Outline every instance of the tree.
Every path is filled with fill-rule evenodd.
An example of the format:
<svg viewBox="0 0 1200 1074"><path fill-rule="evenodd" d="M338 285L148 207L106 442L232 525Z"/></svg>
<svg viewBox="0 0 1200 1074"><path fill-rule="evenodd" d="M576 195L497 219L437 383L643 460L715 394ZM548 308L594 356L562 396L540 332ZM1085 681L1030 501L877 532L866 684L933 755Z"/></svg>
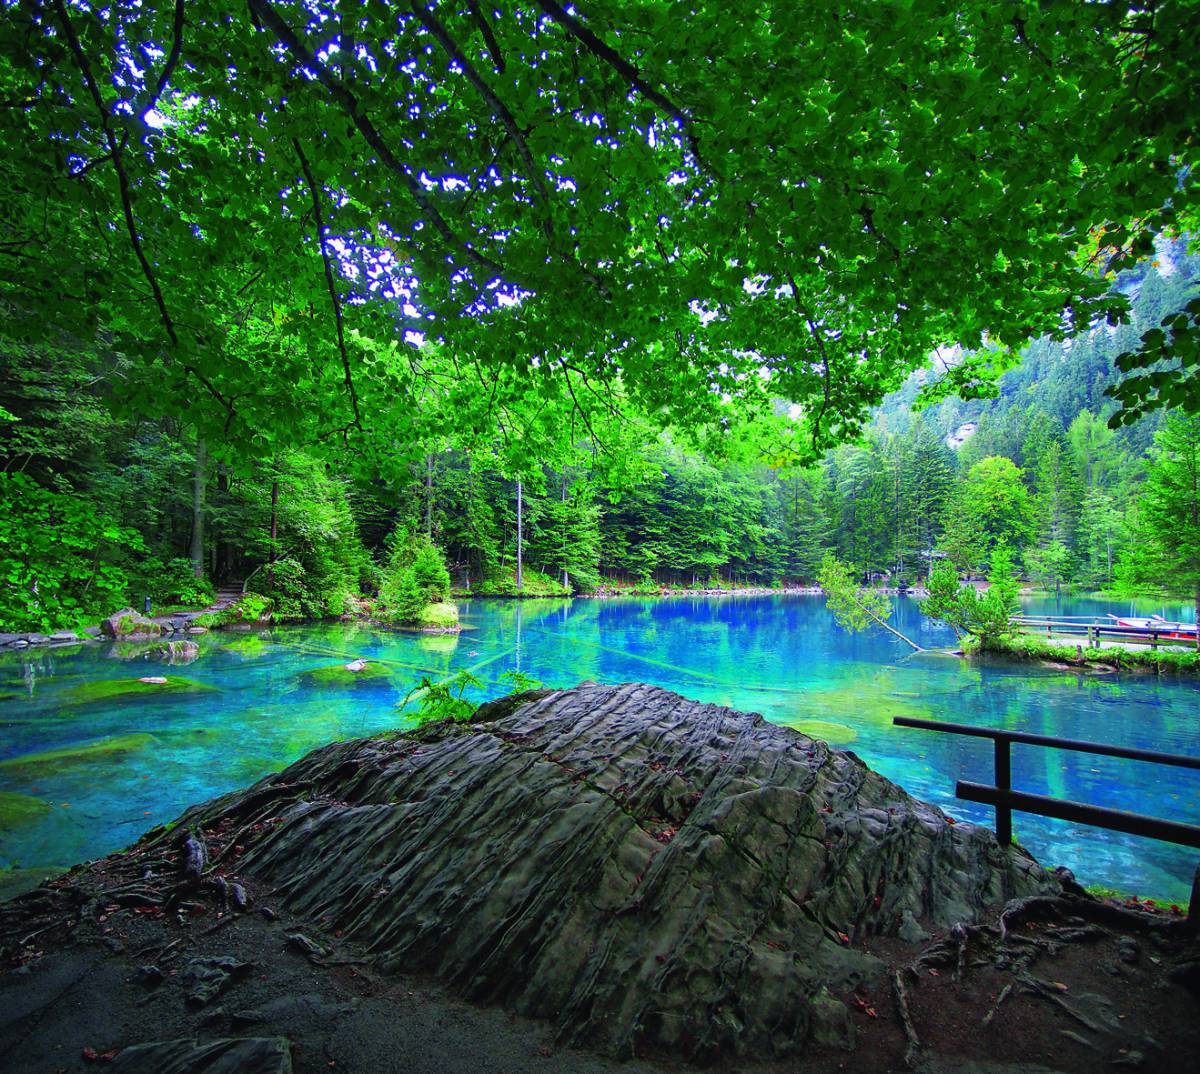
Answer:
<svg viewBox="0 0 1200 1074"><path fill-rule="evenodd" d="M1168 415L1156 439L1157 451L1149 464L1140 504L1140 535L1150 550L1158 578L1175 590L1193 597L1196 622L1200 629L1200 415ZM1198 628L1196 647L1200 650L1200 632Z"/></svg>
<svg viewBox="0 0 1200 1074"><path fill-rule="evenodd" d="M118 401L131 411L167 413L198 429L214 459L231 444L262 458L291 445L353 446L364 460L418 447L426 424L410 403L434 374L410 353L415 332L442 344L455 364L447 390L466 385L486 397L499 370L519 372L529 410L551 380L606 397L621 391L658 422L717 423L729 401L765 413L780 396L798 404L806 435L792 446L808 456L855 434L884 394L946 341L992 345L946 371L943 390L982 391L1024 340L1124 316L1128 304L1094 268L1127 269L1162 230L1186 230L1194 220L1197 188L1193 131L1195 4L1017 3L1000 18L987 0L913 7L869 1L814 13L798 36L789 5L769 5L750 20L675 0L596 0L583 10L543 0L481 12L479 5L420 0L397 12L340 1L96 5L54 1L4 5L0 18L0 134L3 139L0 297L13 335L111 346L132 368ZM472 436L474 414L450 411L450 434Z"/></svg>
<svg viewBox="0 0 1200 1074"><path fill-rule="evenodd" d="M878 589L856 585L854 568L843 563L830 553L823 558L818 578L828 605L839 625L852 632L858 632L874 625L881 627L916 650L921 652L921 646L891 626L888 621L893 611L890 597Z"/></svg>
<svg viewBox="0 0 1200 1074"><path fill-rule="evenodd" d="M1011 558L1006 549L999 547L992 552L988 579L989 587L982 595L972 586L960 586L956 570L944 561L935 567L929 578L929 594L922 604L922 611L927 617L947 622L960 640L966 634L974 635L984 647L998 638L1011 632L1010 617L1018 608L1018 588L1012 568Z"/></svg>
<svg viewBox="0 0 1200 1074"><path fill-rule="evenodd" d="M964 480L955 490L946 509L943 545L953 561L964 567L972 567L986 561L997 546L1022 547L1029 538L1031 529L1029 497L1022 479L1022 472L1009 458L991 456L981 460L971 467Z"/></svg>

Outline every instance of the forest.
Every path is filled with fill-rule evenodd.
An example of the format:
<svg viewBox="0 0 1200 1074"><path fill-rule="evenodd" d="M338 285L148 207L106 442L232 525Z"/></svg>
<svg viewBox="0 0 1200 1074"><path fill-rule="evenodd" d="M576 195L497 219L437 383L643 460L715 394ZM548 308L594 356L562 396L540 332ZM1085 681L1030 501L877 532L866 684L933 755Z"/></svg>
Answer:
<svg viewBox="0 0 1200 1074"><path fill-rule="evenodd" d="M1115 282L1131 301L1132 319L1112 330L1102 326L1061 342L1040 338L998 382L996 398L966 402L955 398L914 410L924 371L882 401L862 437L805 466L769 463L769 454L788 418L743 436L739 448L653 430L645 419L612 423L601 446L584 436L568 444L562 464L514 477L502 467L503 441L490 452L467 452L446 444L386 476L360 477L351 460L295 449L240 467L206 457L204 441L176 420L114 417L110 403L126 372L108 356L8 344L1 353L7 421L0 427L3 503L0 626L9 630L69 627L150 596L154 607L206 603L217 584L232 582L271 598L281 619L350 614L357 596L377 596L400 547L404 563L415 537L443 552L455 591L465 594L589 593L597 590L811 585L828 551L891 586L914 586L926 576L933 558L948 557L964 575L983 571L996 544L1007 546L1031 584L1190 595L1192 582L1154 556L1141 496L1152 462L1164 449L1162 411L1112 430L1114 358L1196 296L1200 259L1179 239ZM1197 423L1179 421L1179 436L1195 445Z"/></svg>
<svg viewBox="0 0 1200 1074"><path fill-rule="evenodd" d="M561 594L606 588L781 586L811 582L826 551L895 586L917 583L937 557L975 574L999 543L1037 584L1195 588L1196 550L1166 547L1162 535L1190 532L1181 474L1195 464L1197 322L1192 102L1195 23L1188 6L1034 5L999 25L989 4L952 12L882 4L814 17L803 42L779 32L778 11L748 29L709 11L668 48L672 5L597 5L586 15L543 0L486 18L475 5L417 4L390 20L352 6L252 2L236 16L205 2L94 8L57 1L5 7L0 30L4 138L0 370L0 630L70 629L122 606L198 606L222 584L263 594L281 619L342 615L381 593ZM1026 137L1030 123L1071 137Z"/></svg>

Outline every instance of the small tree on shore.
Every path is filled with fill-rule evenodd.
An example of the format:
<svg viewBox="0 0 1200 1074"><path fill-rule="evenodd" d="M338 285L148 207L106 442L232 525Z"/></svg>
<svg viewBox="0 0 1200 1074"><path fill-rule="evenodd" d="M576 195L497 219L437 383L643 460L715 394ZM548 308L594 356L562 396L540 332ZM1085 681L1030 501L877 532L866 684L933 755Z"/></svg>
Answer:
<svg viewBox="0 0 1200 1074"><path fill-rule="evenodd" d="M929 595L922 604L922 611L927 617L940 620L950 626L960 640L966 635L974 635L984 647L1001 636L1011 632L1009 618L1017 608L1018 586L1014 576L1010 555L1004 547L992 552L988 589L982 594L971 586L960 586L955 568L945 561L935 567L929 578Z"/></svg>

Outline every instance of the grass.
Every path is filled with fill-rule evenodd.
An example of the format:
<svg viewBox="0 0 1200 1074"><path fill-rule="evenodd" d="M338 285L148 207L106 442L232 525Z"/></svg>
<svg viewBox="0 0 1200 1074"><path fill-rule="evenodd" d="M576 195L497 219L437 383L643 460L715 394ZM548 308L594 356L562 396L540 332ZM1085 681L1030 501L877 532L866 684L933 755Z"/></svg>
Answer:
<svg viewBox="0 0 1200 1074"><path fill-rule="evenodd" d="M1006 656L1027 661L1046 661L1077 666L1103 664L1122 670L1147 670L1162 674L1200 675L1200 654L1194 650L1164 649L1157 650L1110 647L1102 649L1084 649L1085 656L1082 662L1071 648L1047 643L1030 635L1011 635L1003 638L990 640L984 647L976 639L968 639L963 649L970 654L981 653Z"/></svg>

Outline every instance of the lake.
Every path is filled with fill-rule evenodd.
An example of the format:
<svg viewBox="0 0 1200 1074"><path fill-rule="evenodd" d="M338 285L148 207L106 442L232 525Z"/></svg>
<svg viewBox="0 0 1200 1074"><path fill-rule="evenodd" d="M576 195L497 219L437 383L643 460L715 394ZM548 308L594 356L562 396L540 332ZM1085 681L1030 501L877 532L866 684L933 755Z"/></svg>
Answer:
<svg viewBox="0 0 1200 1074"><path fill-rule="evenodd" d="M411 724L398 705L424 675L435 681L466 669L482 681L481 699L511 691L505 672L517 671L555 687L583 681L649 681L691 697L752 711L854 751L881 773L959 818L991 825L992 810L953 799L956 779L993 782L990 742L892 727L893 716L914 716L1194 754L1200 737L1200 683L1150 675L1102 675L914 652L881 630L852 636L835 626L819 596L641 598L461 602L462 635L419 635L360 624L320 624L204 634L199 659L176 667L145 659L142 647L90 645L0 657L0 897L32 886L49 871L114 851L196 802L245 785L324 743ZM1014 787L1196 823L1200 821L1200 773L1019 745L1013 756ZM1175 900L1187 899L1197 851L1017 813L1015 836L1045 864L1070 866L1082 881ZM950 630L923 619L916 601L898 597L893 622L925 647L951 646ZM1130 606L1074 600L1026 601L1028 613L1083 614L1131 611ZM365 656L378 674L346 685L320 673ZM138 676L169 675L168 687L140 687ZM1140 609L1191 619L1178 605Z"/></svg>

